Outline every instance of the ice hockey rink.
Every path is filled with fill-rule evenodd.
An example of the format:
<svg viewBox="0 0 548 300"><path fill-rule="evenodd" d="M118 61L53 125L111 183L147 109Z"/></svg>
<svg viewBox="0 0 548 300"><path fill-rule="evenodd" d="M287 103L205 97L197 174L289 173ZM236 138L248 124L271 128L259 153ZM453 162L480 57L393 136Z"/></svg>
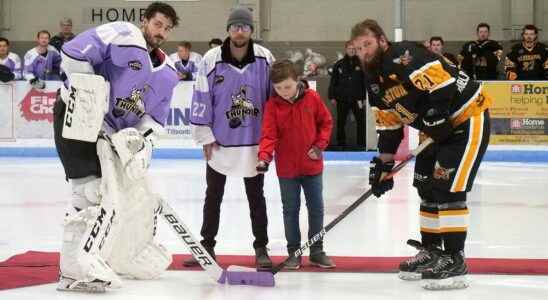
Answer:
<svg viewBox="0 0 548 300"><path fill-rule="evenodd" d="M109 291L106 295L93 295L57 292L55 283L0 291L0 300L41 299L200 299L456 299L548 299L548 276L482 275L469 275L470 285L469 289L437 292L423 290L418 282L403 282L393 273L283 272L276 275L276 286L272 288L222 285L215 283L202 271L168 271L161 279L150 281L125 280L123 289ZM468 205L471 210L471 222L466 252L468 257L491 258L548 259L548 235L546 231L548 216L548 198L545 193L548 180L548 163L526 163L485 162L480 169L474 190L469 195ZM63 215L70 195L60 162L55 158L16 158L0 157L0 233L0 261L29 250L44 251L58 251L60 247ZM415 251L404 243L409 238L418 238L418 213L419 199L411 184L413 172L411 164L397 175L395 189L381 199L370 198L331 231L325 239L326 252L331 256L383 257L415 255ZM170 202L197 236L201 225L202 204L205 188L205 166L203 160L183 159L154 159L150 173L155 189ZM222 208L220 229L216 251L218 255L232 254L253 255L252 242L247 202L241 179L229 178ZM332 220L367 189L368 162L327 161L324 175L325 222ZM270 255L285 255L285 242L281 206L277 179L272 168L265 180L265 192L268 206L270 247ZM189 253L162 222L158 238L174 253ZM301 232L306 233L306 214L304 204L301 208Z"/></svg>

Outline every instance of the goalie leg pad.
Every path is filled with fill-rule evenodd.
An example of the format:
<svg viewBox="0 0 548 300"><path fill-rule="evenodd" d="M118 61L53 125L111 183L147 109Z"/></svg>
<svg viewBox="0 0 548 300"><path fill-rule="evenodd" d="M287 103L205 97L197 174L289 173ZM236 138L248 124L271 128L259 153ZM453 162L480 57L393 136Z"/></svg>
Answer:
<svg viewBox="0 0 548 300"><path fill-rule="evenodd" d="M121 280L98 253L106 241L108 241L110 228L114 217L114 211L106 209L100 206L91 206L73 215L67 216L64 226L64 233L61 253L60 268L62 277L69 278L75 281L71 286L75 287L81 282L88 283L101 281L107 283L111 287L116 288L121 286Z"/></svg>
<svg viewBox="0 0 548 300"><path fill-rule="evenodd" d="M83 178L73 179L71 180L72 186L72 206L80 210L88 207L93 205L97 205L101 202L101 198L100 189L101 179L94 176L88 176Z"/></svg>
<svg viewBox="0 0 548 300"><path fill-rule="evenodd" d="M152 194L149 189L147 179L130 184L126 187L122 203L120 216L120 233L113 245L113 250L110 256L107 260L116 272L135 279L153 279L159 277L167 268L171 264L172 258L165 248L153 241L156 232L157 224L157 217L161 209L160 203L156 195Z"/></svg>
<svg viewBox="0 0 548 300"><path fill-rule="evenodd" d="M152 241L142 249L140 253L139 253L125 265L126 273L129 277L136 279L154 279L160 277L163 272L168 268L172 261L172 255L161 245Z"/></svg>

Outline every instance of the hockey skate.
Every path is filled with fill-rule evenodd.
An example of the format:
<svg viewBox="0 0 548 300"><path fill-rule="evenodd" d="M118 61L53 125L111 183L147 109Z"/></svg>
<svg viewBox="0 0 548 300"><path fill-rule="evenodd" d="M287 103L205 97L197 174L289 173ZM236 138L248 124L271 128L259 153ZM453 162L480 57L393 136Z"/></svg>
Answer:
<svg viewBox="0 0 548 300"><path fill-rule="evenodd" d="M407 244L415 248L419 251L415 256L411 257L404 261L400 263L399 268L399 272L398 277L403 280L412 281L420 280L422 277L422 273L429 268L432 268L440 256L442 250L434 246L429 247L425 247L419 242L415 240L408 240Z"/></svg>
<svg viewBox="0 0 548 300"><path fill-rule="evenodd" d="M423 288L430 290L438 290L461 289L468 287L469 284L467 280L468 269L464 257L463 250L455 254L445 254L440 256L433 268L430 269L423 272L422 277L424 281L422 284Z"/></svg>
<svg viewBox="0 0 548 300"><path fill-rule="evenodd" d="M90 282L78 281L69 277L65 277L61 275L59 281L57 288L58 291L69 291L89 293L105 293L107 288L111 283L96 279Z"/></svg>

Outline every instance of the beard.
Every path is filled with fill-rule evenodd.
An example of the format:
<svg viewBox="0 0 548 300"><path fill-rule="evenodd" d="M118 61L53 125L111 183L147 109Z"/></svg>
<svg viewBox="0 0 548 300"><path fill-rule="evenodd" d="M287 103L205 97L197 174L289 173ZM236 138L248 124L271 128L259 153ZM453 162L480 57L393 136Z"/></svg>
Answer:
<svg viewBox="0 0 548 300"><path fill-rule="evenodd" d="M250 41L245 39L243 40L235 40L231 39L231 44L236 48L243 48L247 46L249 42Z"/></svg>
<svg viewBox="0 0 548 300"><path fill-rule="evenodd" d="M164 42L164 38L163 37L159 35L153 36L149 33L147 29L145 27L144 36L145 40L148 46L153 49L159 48L163 43Z"/></svg>
<svg viewBox="0 0 548 300"><path fill-rule="evenodd" d="M158 36L154 37L149 37L145 38L146 41L149 46L153 49L159 48L163 43L164 41L162 37Z"/></svg>
<svg viewBox="0 0 548 300"><path fill-rule="evenodd" d="M371 72L376 71L380 68L382 60L383 54L383 50L379 47L378 47L373 56L369 61L363 61L362 64L363 69Z"/></svg>

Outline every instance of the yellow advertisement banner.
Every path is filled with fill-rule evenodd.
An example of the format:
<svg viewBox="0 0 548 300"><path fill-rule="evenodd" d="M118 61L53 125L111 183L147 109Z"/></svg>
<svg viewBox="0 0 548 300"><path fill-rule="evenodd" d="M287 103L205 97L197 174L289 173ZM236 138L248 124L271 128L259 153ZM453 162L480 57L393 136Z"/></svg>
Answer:
<svg viewBox="0 0 548 300"><path fill-rule="evenodd" d="M517 81L501 81L497 82L484 82L484 89L493 99L493 105L490 110L492 120L491 137L490 144L497 144L543 145L548 145L548 82L542 81L533 82Z"/></svg>

